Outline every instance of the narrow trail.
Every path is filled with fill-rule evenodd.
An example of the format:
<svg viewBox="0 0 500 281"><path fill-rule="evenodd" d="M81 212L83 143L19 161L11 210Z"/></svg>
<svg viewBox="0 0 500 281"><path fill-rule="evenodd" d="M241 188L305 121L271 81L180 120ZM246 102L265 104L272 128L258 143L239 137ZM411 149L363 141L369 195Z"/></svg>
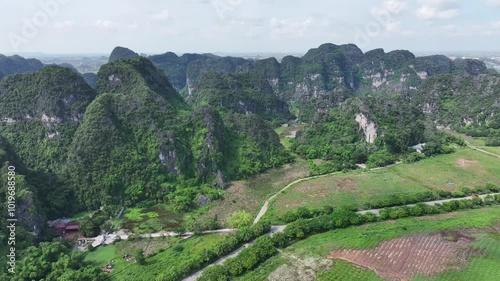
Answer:
<svg viewBox="0 0 500 281"><path fill-rule="evenodd" d="M500 158L500 155L495 154L484 150L478 147L474 146L472 146L468 144L468 147L477 151L490 155L495 157Z"/></svg>

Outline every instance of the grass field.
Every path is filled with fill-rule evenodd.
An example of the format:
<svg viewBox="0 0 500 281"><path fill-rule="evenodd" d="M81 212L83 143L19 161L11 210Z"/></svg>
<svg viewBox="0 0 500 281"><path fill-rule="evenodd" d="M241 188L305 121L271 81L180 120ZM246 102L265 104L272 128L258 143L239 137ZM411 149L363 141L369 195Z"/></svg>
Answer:
<svg viewBox="0 0 500 281"><path fill-rule="evenodd" d="M266 216L275 220L288 210L303 206L312 207L354 205L361 207L366 203L379 201L391 195L405 193L417 193L432 190L440 190L455 191L465 187L483 186L487 183L500 184L500 167L498 158L471 149L463 148L452 154L439 156L423 160L413 164L400 164L389 168L366 171L359 170L339 175L334 175L301 182L290 189L276 199ZM449 180L453 184L448 184Z"/></svg>
<svg viewBox="0 0 500 281"><path fill-rule="evenodd" d="M468 281L472 280L491 281L496 281L500 275L500 237L498 233L500 228L500 205L485 208L424 217L399 219L395 221L387 221L332 231L312 236L293 245L284 250L284 254L269 260L258 267L253 271L244 275L244 279L237 280L263 280L277 268L286 263L284 255L294 255L303 259L312 258L326 258L331 251L347 249L372 249L378 246L381 242L403 236L419 234L428 234L445 230L476 229L474 247L478 248L483 253L473 257L461 271L449 271L433 277L419 277L413 280L424 281ZM344 261L334 260L333 266L327 271L318 275L316 280L324 281L329 280L343 281L372 280L383 280L374 273L368 270L360 268Z"/></svg>
<svg viewBox="0 0 500 281"><path fill-rule="evenodd" d="M486 146L482 147L479 147L482 149L491 153L495 154L500 155L500 147L493 147Z"/></svg>
<svg viewBox="0 0 500 281"><path fill-rule="evenodd" d="M150 257L146 258L146 263L143 265L139 265L135 263L129 263L124 267L119 268L110 275L112 280L122 281L123 280L145 281L156 280L159 275L179 266L182 262L187 260L194 256L203 254L205 250L212 247L219 240L223 239L223 235L214 234L210 235L197 236L175 244L180 246L170 247Z"/></svg>
<svg viewBox="0 0 500 281"><path fill-rule="evenodd" d="M109 261L114 260L114 271L121 271L132 263L124 261L122 257L127 254L133 255L138 248L144 249L144 254L146 257L152 255L157 252L167 248L171 245L179 240L179 238L164 238L160 239L139 239L132 241L124 240L113 245L101 246L86 255L85 260L99 267L107 265Z"/></svg>
<svg viewBox="0 0 500 281"><path fill-rule="evenodd" d="M280 139L280 141L285 148L289 149L292 144L291 141L290 136L294 136L297 132L298 131L302 130L306 127L304 125L298 124L294 122L291 122L288 127L280 127L275 129L275 131L278 135Z"/></svg>

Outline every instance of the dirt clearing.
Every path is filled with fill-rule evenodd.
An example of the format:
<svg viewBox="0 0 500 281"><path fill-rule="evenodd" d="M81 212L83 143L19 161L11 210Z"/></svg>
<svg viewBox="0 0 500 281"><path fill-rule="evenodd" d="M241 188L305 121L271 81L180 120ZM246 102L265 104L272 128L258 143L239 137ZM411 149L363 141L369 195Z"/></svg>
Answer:
<svg viewBox="0 0 500 281"><path fill-rule="evenodd" d="M473 248L472 244L475 238L464 232L458 231L445 231L429 235L416 235L399 238L383 242L377 248L366 250L346 250L331 252L329 258L344 260L365 268L372 270L383 278L393 281L403 281L410 280L418 274L430 276L450 270L459 270L469 261L472 256L479 254L478 250Z"/></svg>
<svg viewBox="0 0 500 281"><path fill-rule="evenodd" d="M456 164L458 167L465 168L469 167L479 162L474 160L472 160L460 159L456 161Z"/></svg>

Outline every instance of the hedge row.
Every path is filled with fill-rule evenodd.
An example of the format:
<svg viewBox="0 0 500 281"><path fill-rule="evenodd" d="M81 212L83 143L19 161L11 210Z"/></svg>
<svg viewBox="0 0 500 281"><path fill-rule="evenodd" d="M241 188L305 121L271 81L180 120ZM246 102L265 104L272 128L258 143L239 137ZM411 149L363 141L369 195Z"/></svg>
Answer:
<svg viewBox="0 0 500 281"><path fill-rule="evenodd" d="M156 280L167 281L181 280L186 276L200 269L209 264L213 263L221 257L226 255L238 248L245 243L247 243L271 231L271 226L268 222L263 221L248 227L239 230L234 234L225 236L223 240L218 241L211 249L206 250L201 254L191 257L190 259L179 261L176 267L164 272L157 277Z"/></svg>
<svg viewBox="0 0 500 281"><path fill-rule="evenodd" d="M261 262L266 260L275 254L277 250L271 237L266 235L256 239L254 244L245 249L235 257L227 260L221 265L212 266L206 269L198 280L200 281L207 280L227 281L234 277L239 276L253 269Z"/></svg>
<svg viewBox="0 0 500 281"><path fill-rule="evenodd" d="M364 204L362 209L375 209L412 204L437 200L456 198L460 198L472 195L473 194L486 194L496 192L500 192L500 186L492 184L487 184L483 187L478 185L474 188L463 187L460 191L453 192L445 191L438 191L434 192L430 191L412 194L403 194L390 196L383 200L377 202ZM295 210L288 211L282 215L280 219L286 223L290 223L299 219L306 219L334 212L332 206L326 206L320 209L309 209L306 207L301 207ZM351 206L349 207L343 207L357 212L357 206Z"/></svg>

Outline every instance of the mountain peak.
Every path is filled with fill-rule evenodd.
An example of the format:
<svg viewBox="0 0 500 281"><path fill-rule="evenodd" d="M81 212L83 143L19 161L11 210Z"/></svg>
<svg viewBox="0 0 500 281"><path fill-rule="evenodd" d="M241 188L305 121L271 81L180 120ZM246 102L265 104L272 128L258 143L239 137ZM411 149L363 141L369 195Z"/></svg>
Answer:
<svg viewBox="0 0 500 281"><path fill-rule="evenodd" d="M139 54L127 48L119 46L118 46L114 48L109 58L109 62L111 62L122 59L130 59L134 58L139 57Z"/></svg>

